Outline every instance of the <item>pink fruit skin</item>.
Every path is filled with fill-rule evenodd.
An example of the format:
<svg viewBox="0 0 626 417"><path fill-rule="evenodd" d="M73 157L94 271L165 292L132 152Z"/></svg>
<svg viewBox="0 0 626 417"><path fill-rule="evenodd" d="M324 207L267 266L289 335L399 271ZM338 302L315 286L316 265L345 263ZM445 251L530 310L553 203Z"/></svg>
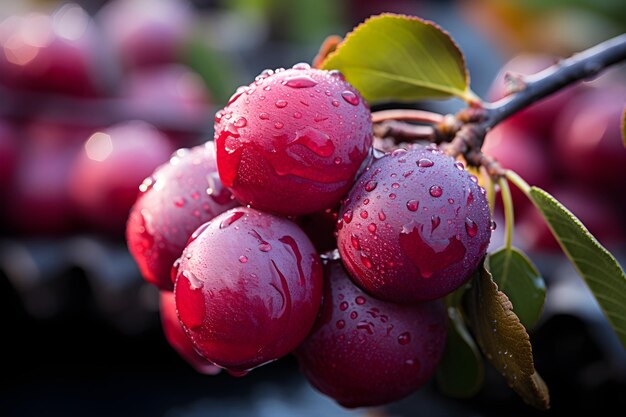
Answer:
<svg viewBox="0 0 626 417"><path fill-rule="evenodd" d="M18 139L12 127L6 122L0 119L0 196L4 196L4 194L12 182L17 164L18 154Z"/></svg>
<svg viewBox="0 0 626 417"><path fill-rule="evenodd" d="M331 261L325 268L325 279L324 300L319 318L310 335L295 353L303 372L314 387L346 407L358 407L382 405L405 397L427 382L434 372L443 354L447 332L447 318L444 306L440 300L406 305L390 303L378 300L363 292L351 282L340 261Z"/></svg>
<svg viewBox="0 0 626 417"><path fill-rule="evenodd" d="M549 159L549 144L534 137L530 130L517 128L515 124L505 123L499 125L487 134L482 151L497 160L503 168L513 170L530 184L546 189L550 189L554 181L554 165ZM531 208L532 204L528 198L516 187L511 185L511 189L516 215L521 215ZM503 205L498 201L497 205L500 209Z"/></svg>
<svg viewBox="0 0 626 417"><path fill-rule="evenodd" d="M228 190L222 186L218 176L215 161L215 150L212 142L189 149L179 149L169 161L160 166L139 187L140 195L131 211L127 225L126 234L129 249L139 267L143 277L149 282L164 290L172 291L174 287L171 276L172 265L181 254L189 238L198 227L221 213L238 205Z"/></svg>
<svg viewBox="0 0 626 417"><path fill-rule="evenodd" d="M485 192L458 163L434 148L416 147L409 151L398 150L375 161L352 188L340 212L338 228L338 248L347 270L359 286L376 297L393 302L412 302L436 299L446 295L466 282L485 254L491 235L491 219Z"/></svg>
<svg viewBox="0 0 626 417"><path fill-rule="evenodd" d="M72 164L69 184L70 194L80 211L81 216L93 228L117 235L123 235L124 228L129 212L139 193L139 185L159 165L168 160L173 150L167 138L151 125L141 121L132 121L115 125L95 133L86 141L80 153Z"/></svg>
<svg viewBox="0 0 626 417"><path fill-rule="evenodd" d="M218 216L197 230L182 254L174 292L180 321L199 353L217 365L232 371L245 371L281 357L293 351L304 339L312 327L321 302L323 274L319 257L306 235L292 221L248 208L235 208Z"/></svg>
<svg viewBox="0 0 626 417"><path fill-rule="evenodd" d="M505 123L527 132L530 137L543 141L549 139L556 118L564 106L582 90L582 86L573 86L562 90L557 93L539 101L510 117ZM557 58L549 55L535 54L522 54L513 58L504 65L494 80L489 93L489 98L493 101L503 98L508 94L505 77L508 72L512 77L531 75L539 72L557 63Z"/></svg>
<svg viewBox="0 0 626 417"><path fill-rule="evenodd" d="M605 87L591 89L567 104L557 119L553 143L553 158L566 175L573 181L587 184L608 196L614 193L614 189L623 187L624 171L626 164L626 149L623 144L620 131L621 118L626 106L626 89L622 86Z"/></svg>
<svg viewBox="0 0 626 417"><path fill-rule="evenodd" d="M570 185L557 187L548 191L574 214L602 244L610 248L618 248L623 245L626 238L626 231L622 226L619 208L613 205L596 189L587 189L583 187ZM561 250L542 216L538 210L533 208L522 215L516 230L529 249L538 252L556 252Z"/></svg>
<svg viewBox="0 0 626 417"><path fill-rule="evenodd" d="M12 183L8 191L5 207L8 226L17 233L32 235L56 235L68 233L76 228L76 218L75 207L69 195L68 188L69 169L71 162L77 153L76 146L69 146L48 137L30 137L29 132L25 132L24 143L21 147Z"/></svg>
<svg viewBox="0 0 626 417"><path fill-rule="evenodd" d="M103 81L105 65L99 65L98 60L97 36L94 32L93 24L87 13L76 5L64 5L53 16L35 13L24 16L13 16L0 23L0 83L12 88L52 92L83 96L98 95L104 91Z"/></svg>
<svg viewBox="0 0 626 417"><path fill-rule="evenodd" d="M220 372L220 368L205 359L196 352L190 340L182 328L177 317L175 301L173 292L167 291L161 291L160 296L160 314L163 331L167 341L174 350L190 365L199 373L210 375L214 375Z"/></svg>
<svg viewBox="0 0 626 417"><path fill-rule="evenodd" d="M103 28L125 66L130 67L140 67L176 61L180 54L180 50L187 35L193 17L190 3L183 0L162 0L158 1L146 0L114 0L101 9L96 18Z"/></svg>
<svg viewBox="0 0 626 417"><path fill-rule="evenodd" d="M228 105L216 114L215 133L219 173L222 180L240 202L263 210L286 215L302 215L333 207L350 187L360 166L370 151L372 142L372 126L369 108L356 90L347 83L339 73L312 69L307 64L299 64L290 69L264 72L248 87L240 89L231 99Z"/></svg>

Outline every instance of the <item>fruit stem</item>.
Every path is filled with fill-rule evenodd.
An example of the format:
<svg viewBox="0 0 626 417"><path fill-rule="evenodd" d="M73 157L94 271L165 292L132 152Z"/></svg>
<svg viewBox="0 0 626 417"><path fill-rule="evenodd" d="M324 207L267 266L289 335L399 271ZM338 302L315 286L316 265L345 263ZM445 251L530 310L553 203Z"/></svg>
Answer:
<svg viewBox="0 0 626 417"><path fill-rule="evenodd" d="M442 114L422 110L408 109L392 109L386 110L377 111L372 113L372 123L378 123L390 120L405 120L435 124L443 123L444 117Z"/></svg>
<svg viewBox="0 0 626 417"><path fill-rule="evenodd" d="M530 199L530 194L531 186L522 178L518 174L511 170L505 170L505 177L524 193Z"/></svg>
<svg viewBox="0 0 626 417"><path fill-rule="evenodd" d="M481 126L486 132L507 118L535 102L540 100L570 85L582 80L589 80L593 78L605 69L610 66L626 60L626 34L622 34L572 56L538 73L520 79L521 86L520 90L494 103L488 103L484 105L488 112L488 116Z"/></svg>
<svg viewBox="0 0 626 417"><path fill-rule="evenodd" d="M502 202L503 202L505 221L505 247L507 251L510 251L512 246L512 238L514 226L514 211L512 198L507 178L501 176L498 181L499 186L500 186Z"/></svg>
<svg viewBox="0 0 626 417"><path fill-rule="evenodd" d="M376 136L382 138L391 137L397 141L403 141L412 142L418 140L424 140L433 141L435 137L435 129L431 126L414 125L394 120L389 120L374 125L373 129Z"/></svg>

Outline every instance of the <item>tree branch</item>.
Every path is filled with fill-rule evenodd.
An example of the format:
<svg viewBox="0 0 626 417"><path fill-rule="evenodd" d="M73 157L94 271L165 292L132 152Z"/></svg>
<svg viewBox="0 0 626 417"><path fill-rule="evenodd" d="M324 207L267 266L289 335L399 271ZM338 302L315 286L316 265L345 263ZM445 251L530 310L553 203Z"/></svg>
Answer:
<svg viewBox="0 0 626 417"><path fill-rule="evenodd" d="M487 117L481 126L487 131L512 115L533 103L562 89L563 88L576 82L594 77L608 67L622 61L626 60L626 34L622 34L564 60L536 74L525 77L521 80L521 90L513 94L487 106Z"/></svg>

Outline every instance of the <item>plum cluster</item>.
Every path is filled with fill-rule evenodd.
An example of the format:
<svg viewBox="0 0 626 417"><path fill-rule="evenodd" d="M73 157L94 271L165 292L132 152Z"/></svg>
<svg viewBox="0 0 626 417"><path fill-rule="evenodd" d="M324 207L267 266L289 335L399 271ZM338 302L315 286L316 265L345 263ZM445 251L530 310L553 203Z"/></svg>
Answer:
<svg viewBox="0 0 626 417"><path fill-rule="evenodd" d="M161 288L163 322L167 339L185 359L201 372L214 373L221 367L235 376L294 352L305 375L315 387L346 407L378 405L397 400L416 390L432 376L443 353L447 331L447 316L442 298L466 282L486 252L491 233L491 218L484 191L462 165L433 146L415 146L373 158L371 113L366 102L339 72L314 69L303 63L288 69L265 70L251 85L239 88L226 106L215 115L215 140L189 150L181 150L144 182L127 224L127 241L145 279Z"/></svg>

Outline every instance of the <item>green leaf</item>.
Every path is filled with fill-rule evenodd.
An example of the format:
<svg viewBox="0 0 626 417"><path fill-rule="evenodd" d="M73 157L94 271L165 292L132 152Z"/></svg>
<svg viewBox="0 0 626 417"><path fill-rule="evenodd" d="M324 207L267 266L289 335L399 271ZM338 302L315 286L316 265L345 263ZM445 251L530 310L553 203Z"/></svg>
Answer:
<svg viewBox="0 0 626 417"><path fill-rule="evenodd" d="M548 193L537 187L530 187L529 196L542 213L554 235L564 251L592 292L622 343L626 348L626 276L623 269L612 255L607 251L572 213Z"/></svg>
<svg viewBox="0 0 626 417"><path fill-rule="evenodd" d="M469 78L462 53L449 35L433 23L414 17L387 13L370 18L353 30L338 47L323 63L322 68L327 70L336 69L341 71L349 82L369 101L396 100L416 100L457 96L469 102L480 102L479 98L469 89Z"/></svg>
<svg viewBox="0 0 626 417"><path fill-rule="evenodd" d="M626 107L624 107L624 111L622 113L622 141L624 144L625 147L626 145Z"/></svg>
<svg viewBox="0 0 626 417"><path fill-rule="evenodd" d="M529 258L515 247L510 250L503 248L489 255L487 267L498 286L508 297L512 303L516 314L526 329L532 329L540 317L544 305L546 290L545 283L537 269Z"/></svg>
<svg viewBox="0 0 626 417"><path fill-rule="evenodd" d="M457 308L448 306L449 324L449 332L443 357L437 369L436 379L439 387L444 394L456 398L469 398L476 394L483 385L484 377L484 368L481 355L472 337L469 333Z"/></svg>
<svg viewBox="0 0 626 417"><path fill-rule="evenodd" d="M507 296L499 290L497 285L483 265L479 268L470 288L465 295L464 304L468 322L482 351L488 360L505 378L509 386L522 397L525 402L539 409L549 409L549 395L547 387L535 369L529 337L525 329L512 309L513 307Z"/></svg>

